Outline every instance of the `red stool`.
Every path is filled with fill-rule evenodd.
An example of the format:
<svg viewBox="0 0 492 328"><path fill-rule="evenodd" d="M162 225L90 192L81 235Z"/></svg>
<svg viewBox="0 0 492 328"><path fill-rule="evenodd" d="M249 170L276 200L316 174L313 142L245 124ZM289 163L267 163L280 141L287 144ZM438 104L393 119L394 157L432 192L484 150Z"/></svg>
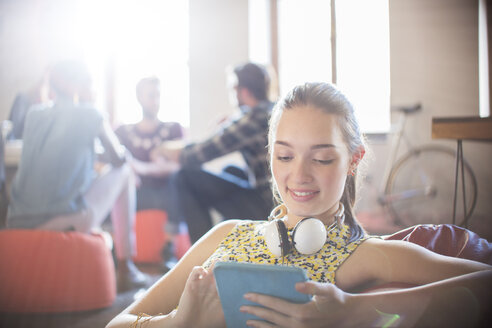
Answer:
<svg viewBox="0 0 492 328"><path fill-rule="evenodd" d="M2 230L0 234L0 312L27 312L31 313L50 312L83 311L107 307L112 305L116 296L116 283L113 258L102 235L96 234L90 235L77 232L63 232L36 230Z"/></svg>
<svg viewBox="0 0 492 328"><path fill-rule="evenodd" d="M165 211L153 209L149 209L147 210L142 210L137 212L135 225L136 243L136 254L133 259L136 263L160 263L162 260L161 251L169 239L169 237L164 230L167 223L167 214ZM181 258L191 245L188 234L181 234L176 237L175 251L175 255L178 259Z"/></svg>

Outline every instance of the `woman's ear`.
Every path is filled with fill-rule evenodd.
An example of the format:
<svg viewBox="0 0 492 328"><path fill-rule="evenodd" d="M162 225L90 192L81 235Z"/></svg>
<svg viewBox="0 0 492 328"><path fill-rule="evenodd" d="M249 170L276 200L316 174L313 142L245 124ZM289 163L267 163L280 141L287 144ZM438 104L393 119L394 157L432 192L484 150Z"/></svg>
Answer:
<svg viewBox="0 0 492 328"><path fill-rule="evenodd" d="M355 153L352 156L351 164L353 164L356 166L358 165L361 160L362 160L364 156L366 151L365 150L364 146L360 145L362 146L359 146Z"/></svg>
<svg viewBox="0 0 492 328"><path fill-rule="evenodd" d="M353 154L351 160L349 168L349 172L348 174L353 176L355 175L355 171L357 168L360 162L363 158L365 154L365 149L361 144Z"/></svg>

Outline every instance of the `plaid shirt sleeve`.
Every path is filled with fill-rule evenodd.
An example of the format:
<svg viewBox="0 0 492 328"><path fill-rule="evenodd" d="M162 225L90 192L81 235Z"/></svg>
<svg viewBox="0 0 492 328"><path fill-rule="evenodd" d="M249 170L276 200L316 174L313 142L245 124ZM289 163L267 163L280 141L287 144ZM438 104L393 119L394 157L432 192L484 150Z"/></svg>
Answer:
<svg viewBox="0 0 492 328"><path fill-rule="evenodd" d="M228 125L224 127L211 137L203 142L191 144L185 147L182 152L180 160L182 165L189 166L198 166L206 162L230 153L236 151L240 151L246 147L259 141L264 139L268 129L268 122L270 110L264 106L260 106L251 109L235 120Z"/></svg>

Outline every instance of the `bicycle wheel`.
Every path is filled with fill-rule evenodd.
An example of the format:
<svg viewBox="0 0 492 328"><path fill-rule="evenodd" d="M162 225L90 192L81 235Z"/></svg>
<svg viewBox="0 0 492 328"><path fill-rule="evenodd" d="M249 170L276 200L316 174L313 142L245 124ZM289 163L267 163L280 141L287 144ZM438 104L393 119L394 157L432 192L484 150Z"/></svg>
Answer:
<svg viewBox="0 0 492 328"><path fill-rule="evenodd" d="M409 226L424 223L436 224L453 223L453 202L455 182L456 158L456 152L445 147L431 145L416 148L397 161L390 173L385 190L385 202L394 218L395 222ZM475 207L477 194L477 185L475 176L469 164L464 160L465 192L467 213L464 219L462 186L460 178L458 182L458 189L456 215L457 221L461 226L469 216L470 217Z"/></svg>

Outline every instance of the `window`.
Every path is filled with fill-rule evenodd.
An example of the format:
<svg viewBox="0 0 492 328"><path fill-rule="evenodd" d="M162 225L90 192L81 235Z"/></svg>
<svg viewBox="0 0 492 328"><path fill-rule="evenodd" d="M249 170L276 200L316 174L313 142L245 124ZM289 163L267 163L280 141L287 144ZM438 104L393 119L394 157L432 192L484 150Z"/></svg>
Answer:
<svg viewBox="0 0 492 328"><path fill-rule="evenodd" d="M130 123L138 121L141 117L140 107L137 101L135 90L136 84L141 78L154 75L161 79L161 107L159 118L165 121L176 121L185 126L189 126L188 35L188 1L160 0L103 1L87 0L79 2L78 15L78 32L83 44L85 54L93 69L99 83L97 87L103 97L107 82L103 76L108 75L107 70L111 71L109 76L114 78L110 82L113 94L114 115L113 120L119 123ZM104 99L100 96L98 104L104 109Z"/></svg>
<svg viewBox="0 0 492 328"><path fill-rule="evenodd" d="M332 82L336 73L336 84L353 102L363 131L367 133L388 132L390 123L389 104L390 98L389 45L389 15L388 0L348 0L338 1L316 0L277 0L278 34L278 67L280 94L283 95L295 85L309 81L321 81ZM253 35L260 32L250 29L250 42L257 42L249 46L256 51L250 52L251 60L265 63L265 53L272 53L267 51L260 52L257 48L267 47L264 40ZM269 10L268 0L250 0L250 20L262 19L261 10ZM333 56L331 42L332 10L331 3L335 3L336 39L336 56ZM336 60L336 72L332 71L332 60ZM266 31L262 32L266 35L270 34Z"/></svg>

